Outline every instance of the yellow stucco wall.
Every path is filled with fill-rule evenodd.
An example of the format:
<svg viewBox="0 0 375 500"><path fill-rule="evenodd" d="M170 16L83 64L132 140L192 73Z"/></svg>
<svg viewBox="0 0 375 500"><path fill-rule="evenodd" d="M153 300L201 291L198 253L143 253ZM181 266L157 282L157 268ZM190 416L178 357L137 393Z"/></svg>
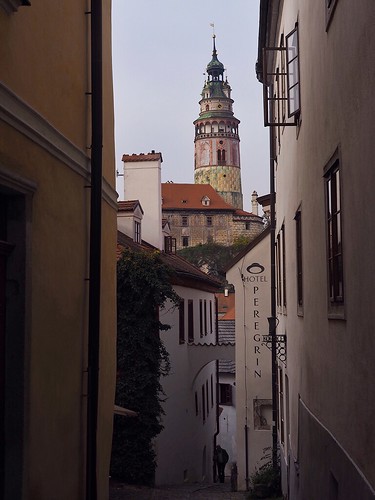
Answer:
<svg viewBox="0 0 375 500"><path fill-rule="evenodd" d="M86 438L86 389L88 302L90 191L87 187L89 183L89 159L85 158L90 138L90 99L85 93L89 88L89 28L86 1L68 0L63 2L38 1L10 15L0 10L0 91L15 97L26 117L17 115L17 121L24 124L19 126L1 115L4 103L0 103L0 195L3 188L3 177L9 175L26 183L30 180L36 186L30 202L26 259L26 297L24 367L25 384L22 499L84 499ZM103 2L103 79L104 111L103 170L105 181L106 200L103 204L101 341L98 437L98 499L108 498L108 477L112 430L115 372L116 305L115 276L116 216L114 180L113 106L110 41L110 1ZM34 133L33 126L49 128L43 140L39 141L40 133ZM80 165L78 169L71 167L69 144ZM61 154L56 154L55 141L61 141ZM10 186L17 192L18 181ZM28 137L27 126L32 130Z"/></svg>

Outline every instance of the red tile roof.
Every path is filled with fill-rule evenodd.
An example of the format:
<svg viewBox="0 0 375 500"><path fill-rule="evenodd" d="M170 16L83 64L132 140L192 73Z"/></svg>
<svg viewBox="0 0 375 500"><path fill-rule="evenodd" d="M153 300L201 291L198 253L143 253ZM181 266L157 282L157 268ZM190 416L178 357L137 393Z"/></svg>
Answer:
<svg viewBox="0 0 375 500"><path fill-rule="evenodd" d="M163 161L161 152L150 151L152 152L146 154L142 153L138 154L124 154L122 157L122 161L125 162L132 162L151 161L160 160L161 162Z"/></svg>
<svg viewBox="0 0 375 500"><path fill-rule="evenodd" d="M236 209L224 201L218 193L208 184L186 184L164 183L162 185L162 196L163 202L161 207L165 210L169 209L206 210L213 210L217 209L231 211L235 211ZM210 200L210 204L207 206L202 204L202 200L206 195Z"/></svg>
<svg viewBox="0 0 375 500"><path fill-rule="evenodd" d="M144 212L140 204L139 200L128 200L126 201L119 201L118 204L118 211L134 211L138 205L140 205L139 206L143 214Z"/></svg>

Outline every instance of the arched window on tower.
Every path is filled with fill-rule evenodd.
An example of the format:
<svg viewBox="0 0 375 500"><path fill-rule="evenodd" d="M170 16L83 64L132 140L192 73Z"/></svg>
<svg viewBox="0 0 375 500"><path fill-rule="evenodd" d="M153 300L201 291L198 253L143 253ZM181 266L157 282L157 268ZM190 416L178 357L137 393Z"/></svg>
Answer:
<svg viewBox="0 0 375 500"><path fill-rule="evenodd" d="M209 111L209 106L207 103L206 107L206 111Z"/></svg>
<svg viewBox="0 0 375 500"><path fill-rule="evenodd" d="M221 150L219 150L221 149L217 150L217 157L219 164L221 161Z"/></svg>

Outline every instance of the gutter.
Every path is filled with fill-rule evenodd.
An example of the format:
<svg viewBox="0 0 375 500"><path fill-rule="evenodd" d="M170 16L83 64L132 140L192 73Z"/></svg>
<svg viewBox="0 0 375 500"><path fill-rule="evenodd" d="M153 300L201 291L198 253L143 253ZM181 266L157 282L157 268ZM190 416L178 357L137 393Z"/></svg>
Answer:
<svg viewBox="0 0 375 500"><path fill-rule="evenodd" d="M101 264L102 188L102 155L103 131L102 48L102 0L91 0L91 81L92 103L91 125L92 129L91 154L91 188L90 211L90 247L89 300L88 348L87 429L86 482L86 500L97 500L97 431L98 409L99 374L100 340L100 317L101 299L100 295L101 279Z"/></svg>

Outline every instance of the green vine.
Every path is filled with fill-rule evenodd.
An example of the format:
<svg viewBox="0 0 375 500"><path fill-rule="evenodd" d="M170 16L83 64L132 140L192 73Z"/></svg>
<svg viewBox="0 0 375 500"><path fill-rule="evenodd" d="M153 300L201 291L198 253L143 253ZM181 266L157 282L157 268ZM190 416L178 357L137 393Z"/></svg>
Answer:
<svg viewBox="0 0 375 500"><path fill-rule="evenodd" d="M116 404L138 412L138 417L127 417L115 415L111 465L111 476L132 484L153 485L157 459L152 444L154 439L163 429L161 422L163 394L160 377L168 374L170 367L168 354L158 332L168 330L170 326L159 322L158 311L168 299L175 305L179 304L179 298L172 288L171 281L173 270L163 263L159 252L137 252L125 249L117 265L117 371Z"/></svg>

